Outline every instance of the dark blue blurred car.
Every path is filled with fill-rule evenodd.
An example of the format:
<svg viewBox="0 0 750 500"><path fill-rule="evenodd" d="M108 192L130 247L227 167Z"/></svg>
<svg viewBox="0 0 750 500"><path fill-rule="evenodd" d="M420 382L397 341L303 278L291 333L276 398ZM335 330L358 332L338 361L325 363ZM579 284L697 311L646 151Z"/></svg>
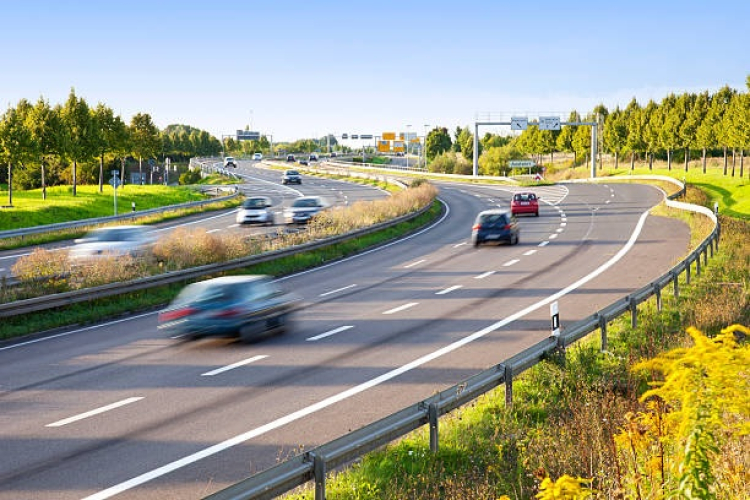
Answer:
<svg viewBox="0 0 750 500"><path fill-rule="evenodd" d="M268 276L226 276L191 284L184 288L168 307L159 313L159 328L174 336L182 336L192 339L214 336L225 337L238 337L243 341L247 342L271 333L282 333L289 328L292 313L296 307L297 299L284 291Z"/></svg>
<svg viewBox="0 0 750 500"><path fill-rule="evenodd" d="M505 241L512 245L517 244L519 240L519 227L515 216L510 211L501 209L491 209L479 213L472 229L472 242L475 247L483 243L491 241L496 242Z"/></svg>

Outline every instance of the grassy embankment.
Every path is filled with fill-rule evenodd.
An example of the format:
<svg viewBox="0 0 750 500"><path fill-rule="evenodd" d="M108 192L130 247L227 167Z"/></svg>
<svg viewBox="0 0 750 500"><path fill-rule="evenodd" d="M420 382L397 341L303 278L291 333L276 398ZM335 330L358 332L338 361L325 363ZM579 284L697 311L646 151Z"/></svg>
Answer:
<svg viewBox="0 0 750 500"><path fill-rule="evenodd" d="M723 389L735 397L722 399L706 393L702 382L713 365L730 366L700 343L696 346L685 330L694 326L712 336L729 324L750 325L750 212L747 180L689 171L687 181L704 189L689 188L687 201L711 207L717 198L722 211L739 217L721 216L722 236L720 249L688 286L681 278L679 299L663 293L663 311L657 311L653 300L639 307L639 327L632 329L628 318L621 318L608 326L609 348L606 356L600 353L599 336L595 333L569 350L564 365L558 359L542 363L525 373L514 383L514 406L506 408L503 389L498 389L440 421L440 451L434 456L429 450L429 436L426 428L365 457L354 466L327 480L327 499L496 499L501 498L530 499L541 493L544 499L588 498L574 495L589 485L593 490L591 498L667 498L667 494L695 483L709 489L711 497L697 492L695 498L737 499L750 497L750 440L746 431L750 422L747 340L740 350L739 375L721 381ZM649 376L657 374L652 366L647 375L630 370L637 361L652 359L671 349L693 347L683 352L693 356L685 366L699 366L697 378L683 380L683 400L641 401ZM684 417L690 398L700 401L729 400L729 404L710 414L710 421ZM699 216L673 213L691 225L693 247L707 235L711 227ZM544 477L568 487L567 492L539 491ZM310 490L289 498L313 498ZM666 169L657 169L643 173L670 175ZM673 170L670 174L681 179L684 173ZM592 483L578 482L578 478L592 479ZM744 434L734 426L744 426Z"/></svg>

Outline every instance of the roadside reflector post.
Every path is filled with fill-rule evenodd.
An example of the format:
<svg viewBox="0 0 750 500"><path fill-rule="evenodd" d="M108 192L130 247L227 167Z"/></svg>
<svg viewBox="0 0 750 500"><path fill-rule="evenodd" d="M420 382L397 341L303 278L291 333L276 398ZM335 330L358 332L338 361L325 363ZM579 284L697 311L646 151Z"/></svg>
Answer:
<svg viewBox="0 0 750 500"><path fill-rule="evenodd" d="M550 304L551 321L552 337L560 337L560 327L559 308L558 303L559 302L555 301Z"/></svg>
<svg viewBox="0 0 750 500"><path fill-rule="evenodd" d="M438 407L436 403L431 403L428 407L429 435L430 449L432 453L437 453L439 448L438 419L439 421Z"/></svg>

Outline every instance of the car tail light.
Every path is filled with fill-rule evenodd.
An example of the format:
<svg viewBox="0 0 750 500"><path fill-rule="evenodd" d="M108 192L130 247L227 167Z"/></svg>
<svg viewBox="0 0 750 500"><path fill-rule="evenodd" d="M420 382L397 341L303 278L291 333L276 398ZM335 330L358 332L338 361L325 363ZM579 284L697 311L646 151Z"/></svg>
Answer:
<svg viewBox="0 0 750 500"><path fill-rule="evenodd" d="M510 230L512 228L512 224L506 224L503 228L503 229L508 230Z"/></svg>
<svg viewBox="0 0 750 500"><path fill-rule="evenodd" d="M158 317L159 321L171 321L187 316L194 314L197 310L193 308L182 308L184 309L179 309L160 313Z"/></svg>
<svg viewBox="0 0 750 500"><path fill-rule="evenodd" d="M477 231L481 229L481 224L475 224L472 229L473 231Z"/></svg>

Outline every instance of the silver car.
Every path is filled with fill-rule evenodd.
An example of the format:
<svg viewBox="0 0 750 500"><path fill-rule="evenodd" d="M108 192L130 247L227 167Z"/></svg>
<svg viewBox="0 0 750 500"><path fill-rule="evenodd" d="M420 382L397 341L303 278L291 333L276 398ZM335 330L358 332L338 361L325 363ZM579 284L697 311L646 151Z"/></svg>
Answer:
<svg viewBox="0 0 750 500"><path fill-rule="evenodd" d="M288 224L306 224L316 215L329 207L328 203L320 196L304 196L294 200L292 204L284 210L284 221Z"/></svg>
<svg viewBox="0 0 750 500"><path fill-rule="evenodd" d="M268 208L272 206L270 198L263 196L252 196L244 200L238 210L236 217L236 222L240 224L257 223L270 225L274 224L274 213Z"/></svg>
<svg viewBox="0 0 750 500"><path fill-rule="evenodd" d="M132 257L143 256L149 252L156 240L151 228L147 226L135 225L123 225L100 228L92 231L82 238L74 240L76 244L69 250L69 257L76 261L100 258L110 256L119 256L128 255Z"/></svg>

